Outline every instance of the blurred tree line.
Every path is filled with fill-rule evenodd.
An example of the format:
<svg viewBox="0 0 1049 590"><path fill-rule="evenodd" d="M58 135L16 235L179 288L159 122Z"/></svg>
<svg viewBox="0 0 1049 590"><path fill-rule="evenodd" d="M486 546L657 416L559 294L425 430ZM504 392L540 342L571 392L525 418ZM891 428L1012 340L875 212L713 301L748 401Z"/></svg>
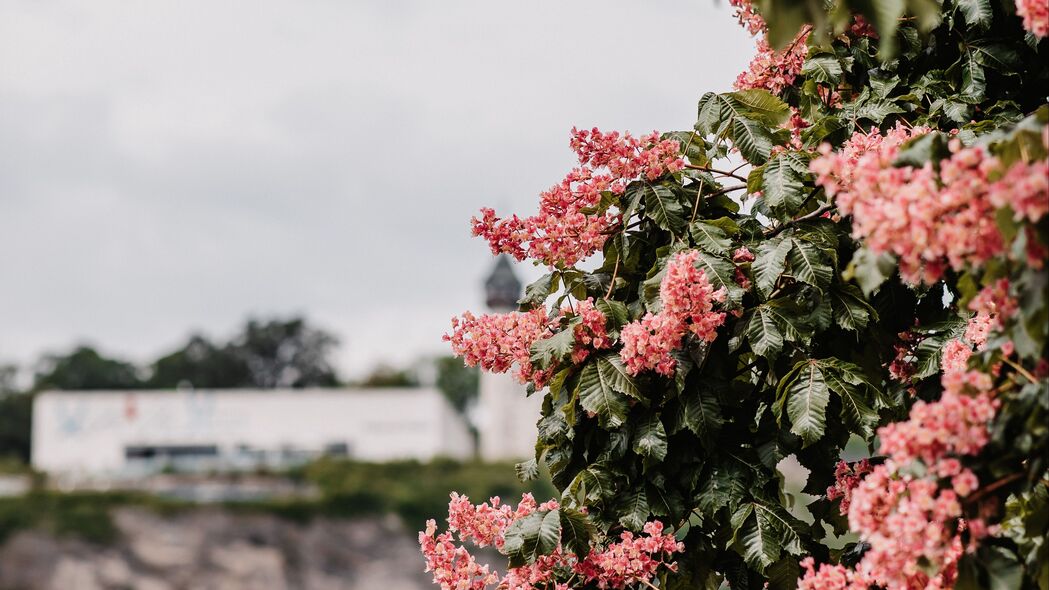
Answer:
<svg viewBox="0 0 1049 590"><path fill-rule="evenodd" d="M45 354L35 365L31 384L26 388L18 386L18 367L0 364L0 458L13 457L25 462L29 461L32 399L37 392L48 390L103 390L195 388L205 389L234 388L274 389L339 386L345 384L330 361L338 341L331 333L310 324L302 317L288 319L248 320L235 336L225 342L217 342L199 334L192 334L183 346L142 367L126 360L106 357L90 345L77 345L70 352ZM436 384L458 411L465 413L477 394L478 376L477 370L464 367L458 359L447 357L435 361ZM399 387L420 385L417 370L380 365L363 379L349 384L364 387Z"/></svg>

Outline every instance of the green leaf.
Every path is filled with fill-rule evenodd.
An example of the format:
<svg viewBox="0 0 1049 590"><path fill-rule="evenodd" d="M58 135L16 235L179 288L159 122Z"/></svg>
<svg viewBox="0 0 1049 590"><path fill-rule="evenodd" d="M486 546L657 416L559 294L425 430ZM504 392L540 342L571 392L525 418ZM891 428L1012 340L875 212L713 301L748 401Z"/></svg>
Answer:
<svg viewBox="0 0 1049 590"><path fill-rule="evenodd" d="M993 19L993 11L991 0L957 0L956 4L958 8L963 15L967 24L976 29L982 30L986 30L991 27Z"/></svg>
<svg viewBox="0 0 1049 590"><path fill-rule="evenodd" d="M675 235L681 233L686 224L685 213L681 204L671 189L661 185L650 185L646 184L642 190L644 195L645 215L663 229L669 231Z"/></svg>
<svg viewBox="0 0 1049 590"><path fill-rule="evenodd" d="M789 106L783 101L766 90L762 89L751 89L728 93L724 96L730 99L731 108L736 116L741 116L775 127L782 125L789 119L791 114Z"/></svg>
<svg viewBox="0 0 1049 590"><path fill-rule="evenodd" d="M606 321L610 322L610 327L617 330L629 322L629 315L628 310L625 304L619 301L604 299L597 300L594 307L605 315Z"/></svg>
<svg viewBox="0 0 1049 590"><path fill-rule="evenodd" d="M635 531L640 531L644 526L648 518L650 511L645 491L643 487L639 487L632 491L624 494L618 506L619 522L628 529Z"/></svg>
<svg viewBox="0 0 1049 590"><path fill-rule="evenodd" d="M833 277L832 268L824 262L818 248L809 243L794 239L789 256L792 272L796 279L822 290L829 285Z"/></svg>
<svg viewBox="0 0 1049 590"><path fill-rule="evenodd" d="M537 557L550 554L556 549L560 541L561 533L561 522L559 509L548 511L538 511L516 521L509 526L505 534L505 544L503 550L510 558L511 567L517 567L534 562Z"/></svg>
<svg viewBox="0 0 1049 590"><path fill-rule="evenodd" d="M836 55L828 53L821 53L810 57L804 63L802 69L802 74L813 81L835 85L840 81L843 73L841 65Z"/></svg>
<svg viewBox="0 0 1049 590"><path fill-rule="evenodd" d="M586 515L576 510L563 507L559 509L561 525L561 537L562 545L581 558L589 554L591 542L596 532L595 528Z"/></svg>
<svg viewBox="0 0 1049 590"><path fill-rule="evenodd" d="M532 344L530 351L531 362L540 368L544 369L568 357L571 353L575 344L574 330L571 323L561 331L548 338L541 339Z"/></svg>
<svg viewBox="0 0 1049 590"><path fill-rule="evenodd" d="M735 281L735 265L726 258L705 252L699 250L696 266L703 271L711 285L716 289L725 288L728 295L728 301L737 304L741 301L744 291Z"/></svg>
<svg viewBox="0 0 1049 590"><path fill-rule="evenodd" d="M980 65L991 68L1004 74L1014 74L1021 63L1020 53L1007 44L988 41L977 41L970 44L969 48L973 54L973 59Z"/></svg>
<svg viewBox="0 0 1049 590"><path fill-rule="evenodd" d="M747 329L747 338L754 353L766 358L775 357L782 350L783 342L783 336L772 315L765 306L758 306L751 314Z"/></svg>
<svg viewBox="0 0 1049 590"><path fill-rule="evenodd" d="M596 360L586 364L580 375L578 390L579 401L584 410L593 415L597 416L601 427L607 430L617 428L624 423L628 409L626 396L614 390L609 379L603 377Z"/></svg>
<svg viewBox="0 0 1049 590"><path fill-rule="evenodd" d="M792 423L791 432L801 437L806 447L814 443L822 437L826 428L826 407L829 401L829 391L823 373L816 364L811 362L797 373L794 381L786 389L786 411Z"/></svg>
<svg viewBox="0 0 1049 590"><path fill-rule="evenodd" d="M600 465L591 465L577 474L568 488L571 495L580 499L583 504L601 503L606 499L615 496L614 476L609 471Z"/></svg>
<svg viewBox="0 0 1049 590"><path fill-rule="evenodd" d="M722 508L728 508L733 511L749 493L750 479L746 470L739 462L726 459L719 461L705 473L706 477L701 486L700 493L697 499L697 503L701 512L706 515L711 515Z"/></svg>
<svg viewBox="0 0 1049 590"><path fill-rule="evenodd" d="M895 261L893 257L886 253L877 254L865 247L858 248L842 276L846 280L856 279L864 295L868 297L877 291L884 282L891 276L895 268Z"/></svg>
<svg viewBox="0 0 1049 590"><path fill-rule="evenodd" d="M533 308L543 304L549 295L556 290L559 276L555 273L548 273L529 285L525 289L524 295L517 303L525 308Z"/></svg>
<svg viewBox="0 0 1049 590"><path fill-rule="evenodd" d="M701 249L714 254L726 254L733 244L725 232L722 228L704 221L696 221L690 225L690 232L697 246Z"/></svg>
<svg viewBox="0 0 1049 590"><path fill-rule="evenodd" d="M662 461L667 455L667 435L664 427L658 415L652 414L645 421L638 424L634 434L633 451L639 455L650 458L656 461Z"/></svg>
<svg viewBox="0 0 1049 590"><path fill-rule="evenodd" d="M633 377L628 373L619 355L615 353L609 353L599 356L596 360L598 372L603 382L607 383L612 390L632 397L639 400L644 399L637 387Z"/></svg>
<svg viewBox="0 0 1049 590"><path fill-rule="evenodd" d="M752 267L755 279L755 285L762 296L767 297L771 291L779 277L785 269L787 255L791 248L791 241L778 237L760 243Z"/></svg>
<svg viewBox="0 0 1049 590"><path fill-rule="evenodd" d="M534 480L539 476L538 462L533 458L526 461L516 464L515 469L518 479L523 482Z"/></svg>
<svg viewBox="0 0 1049 590"><path fill-rule="evenodd" d="M806 195L803 180L803 174L799 173L796 166L781 154L769 161L765 166L762 182L763 197L766 204L774 210L783 210L794 211L803 204Z"/></svg>
<svg viewBox="0 0 1049 590"><path fill-rule="evenodd" d="M741 506L732 516L731 523L734 533L734 540L741 545L743 556L749 566L762 573L770 566L778 560L784 551L796 556L802 554L801 537L807 533L807 527L788 513L781 506L759 502L751 502Z"/></svg>
<svg viewBox="0 0 1049 590"><path fill-rule="evenodd" d="M877 29L880 41L879 52L879 57L884 60L894 56L896 49L896 31L900 18L904 15L905 5L905 0L880 0L875 2L871 2L864 7L869 8L863 12L869 18Z"/></svg>
<svg viewBox="0 0 1049 590"><path fill-rule="evenodd" d="M720 404L715 393L707 387L701 386L695 393L685 398L683 408L683 424L698 437L701 442L709 447L713 444L716 436L720 430L724 422L722 415Z"/></svg>
<svg viewBox="0 0 1049 590"><path fill-rule="evenodd" d="M877 412L872 409L860 387L846 380L842 374L833 370L823 370L822 373L829 389L838 395L842 404L842 415L846 423L852 427L850 430L865 437L870 437L879 419Z"/></svg>
<svg viewBox="0 0 1049 590"><path fill-rule="evenodd" d="M836 323L843 329L851 331L859 331L866 327L873 316L877 321L877 313L866 301L858 288L850 284L845 284L831 290L831 302Z"/></svg>
<svg viewBox="0 0 1049 590"><path fill-rule="evenodd" d="M961 86L959 93L963 102L974 104L978 103L986 97L986 88L987 82L983 66L979 63L976 56L976 52L969 51L962 55L962 73ZM969 121L957 121L963 123Z"/></svg>
<svg viewBox="0 0 1049 590"><path fill-rule="evenodd" d="M732 139L734 144L739 150L741 155L749 162L753 164L763 164L768 160L775 143L771 132L764 125L749 119L738 117L733 120L732 127Z"/></svg>

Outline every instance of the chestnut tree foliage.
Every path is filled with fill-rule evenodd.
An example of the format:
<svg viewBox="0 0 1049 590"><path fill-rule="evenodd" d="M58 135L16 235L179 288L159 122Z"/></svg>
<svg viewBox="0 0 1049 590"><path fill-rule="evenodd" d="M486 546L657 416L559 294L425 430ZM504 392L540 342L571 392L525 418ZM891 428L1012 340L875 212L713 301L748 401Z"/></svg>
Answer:
<svg viewBox="0 0 1049 590"><path fill-rule="evenodd" d="M449 337L459 356L490 371L514 370L543 401L535 458L518 466L523 479L548 469L561 498L516 517L505 511L488 541L508 555L514 577L501 583L516 588L654 587L661 588L1049 588L1049 550L1044 536L1049 517L1049 398L1045 350L1049 319L1046 290L1049 45L1038 5L990 0L839 1L827 12L817 3L764 0L752 5L736 1L742 22L759 33L759 56L733 92L702 95L694 128L643 138L576 131L573 142L583 167L545 195L538 217L500 219L487 210L474 228L497 251L548 266L549 273L526 289L519 312L495 320L465 315ZM680 552L663 540L646 575L610 577L623 531L639 533L654 521L684 545ZM797 461L807 473L803 495L785 489L783 465ZM428 557L438 582L452 588L456 558L438 564L432 543ZM869 459L842 463L849 442ZM463 581L462 588L483 588L496 577Z"/></svg>

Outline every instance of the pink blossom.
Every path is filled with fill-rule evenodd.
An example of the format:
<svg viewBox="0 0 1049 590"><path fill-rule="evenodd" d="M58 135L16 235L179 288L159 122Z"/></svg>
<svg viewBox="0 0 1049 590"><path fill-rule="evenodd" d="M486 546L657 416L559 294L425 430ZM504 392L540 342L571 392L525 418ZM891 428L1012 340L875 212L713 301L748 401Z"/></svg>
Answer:
<svg viewBox="0 0 1049 590"><path fill-rule="evenodd" d="M863 476L872 470L871 466L866 458L851 465L840 460L835 469L835 484L829 487L826 492L827 500L841 499L839 507L841 515L847 515L851 500L852 490L856 487Z"/></svg>
<svg viewBox="0 0 1049 590"><path fill-rule="evenodd" d="M998 403L986 393L991 385L982 373L961 371L944 374L945 389L939 401L931 402L919 401L912 407L909 420L889 424L879 429L878 434L881 441L880 450L899 464L905 464L918 459L931 468L948 455L966 455L978 453L989 440L988 424L995 415ZM978 390L977 395L964 395L954 383L964 383L966 388Z"/></svg>
<svg viewBox="0 0 1049 590"><path fill-rule="evenodd" d="M969 309L976 313L968 322L965 337L980 349L985 347L989 334L993 331L1001 330L1007 321L1013 317L1018 311L1018 302L1009 293L1010 285L1008 279L1003 278L984 288L969 302Z"/></svg>
<svg viewBox="0 0 1049 590"><path fill-rule="evenodd" d="M635 375L645 370L654 370L661 374L669 376L673 374L676 362L671 353L680 347L687 331L704 341L711 342L717 337L717 328L724 322L725 313L713 311L713 304L725 301L726 293L724 288L714 290L703 271L696 267L699 251L682 251L670 258L660 285L661 311L657 313L647 313L642 318L623 327L621 334L623 345L620 355L630 373Z"/></svg>
<svg viewBox="0 0 1049 590"><path fill-rule="evenodd" d="M806 43L810 32L808 28L802 30L788 47L779 51L772 49L764 37L757 40L757 53L748 66L747 70L739 74L734 84L735 90L764 89L778 95L786 88L792 85L801 72L808 49Z"/></svg>
<svg viewBox="0 0 1049 590"><path fill-rule="evenodd" d="M732 259L734 263L740 264L754 261L755 257L746 246L744 246L734 250Z"/></svg>
<svg viewBox="0 0 1049 590"><path fill-rule="evenodd" d="M481 209L481 216L472 218L472 234L485 238L494 254L506 253L520 260L531 258L551 266L571 266L600 250L612 229L620 222L620 213L601 207L603 193L621 194L630 181L641 178L653 181L666 174L679 171L684 165L679 153L679 143L675 140L660 140L658 132L637 137L616 132L604 133L595 128L591 131L572 129L571 146L578 156L580 167L574 169L558 184L541 194L538 214L521 219L515 216L500 219L492 209Z"/></svg>
<svg viewBox="0 0 1049 590"><path fill-rule="evenodd" d="M574 328L575 343L571 358L572 364L579 364L589 356L591 349L605 349L612 346L612 341L608 336L606 326L606 316L594 306L592 297L577 303L574 312L581 320ZM566 313L567 309L562 309L562 316Z"/></svg>
<svg viewBox="0 0 1049 590"><path fill-rule="evenodd" d="M475 316L469 312L464 313L460 318L452 318L452 333L444 335L443 339L450 342L455 355L460 356L467 366L478 366L487 371L497 373L507 372L515 363L519 367L515 377L522 383L530 381L540 384L547 378L544 372L533 369L530 360L530 348L534 342L549 335L550 331L546 315L541 308L526 312L512 312L504 314L486 314Z"/></svg>
<svg viewBox="0 0 1049 590"><path fill-rule="evenodd" d="M764 32L767 28L765 21L757 11L750 0L729 0L729 4L735 8L734 14L741 25L753 36Z"/></svg>
<svg viewBox="0 0 1049 590"><path fill-rule="evenodd" d="M822 156L809 164L819 183L833 197L842 212L853 216L853 236L860 238L875 252L888 252L898 256L901 275L909 282L930 284L938 280L947 267L958 269L980 266L992 258L1005 253L1003 239L994 220L995 206L991 194L1002 189L1001 184L991 182L990 174L998 168L998 162L981 147L963 148L957 140L950 141L951 156L939 163L938 171L931 163L919 168L893 165L900 147L906 141L927 131L898 126L883 136L875 132L855 134L838 153L832 153L827 146L821 147Z"/></svg>
<svg viewBox="0 0 1049 590"><path fill-rule="evenodd" d="M1016 0L1015 4L1018 16L1022 17L1024 29L1031 33L1040 39L1049 35L1049 4L1044 0Z"/></svg>
<svg viewBox="0 0 1049 590"><path fill-rule="evenodd" d="M972 346L959 339L952 339L943 347L941 358L941 370L946 373L966 370L968 361L972 354Z"/></svg>
<svg viewBox="0 0 1049 590"><path fill-rule="evenodd" d="M469 542L478 547L494 546L500 548L505 546L505 534L513 523L538 511L547 512L559 509L559 502L552 500L538 504L530 494L524 494L516 510L502 503L497 497L479 505L472 505L467 497L453 492L449 505L448 530L438 535L435 521L429 520L425 530L419 534L420 546L426 562L426 572L432 572L434 582L444 590L485 590L494 584L501 590L540 590L552 587L558 590L570 590L568 583L560 580L559 576L577 576L598 588L620 590L635 583L648 582L663 568L673 571L677 565L669 557L685 548L670 534L664 534L662 523L655 521L644 524L642 536L628 531L622 533L619 541L603 547L594 547L584 560L559 545L550 554L539 556L533 563L511 569L501 578L487 566L480 565L464 546L455 544L455 533L463 544Z"/></svg>
<svg viewBox="0 0 1049 590"><path fill-rule="evenodd" d="M1014 213L1014 219L1018 221L1025 219L1031 222L1037 222L1049 212L1049 159L1029 163L1020 161L1013 164L1006 172L1000 180L993 184L989 196L991 203L998 208L1010 207Z"/></svg>
<svg viewBox="0 0 1049 590"><path fill-rule="evenodd" d="M587 557L574 568L588 581L596 583L598 588L619 590L642 581L647 581L653 577L660 567L675 568L674 564L666 562L664 557L684 550L684 545L676 541L673 535L663 533L663 526L661 522L653 521L645 524L643 531L647 536L635 536L631 531L625 531L621 534L619 542L611 544L602 551L591 551Z"/></svg>
<svg viewBox="0 0 1049 590"><path fill-rule="evenodd" d="M663 375L672 376L677 363L671 353L680 347L686 331L683 320L679 317L661 312L656 314L647 313L638 321L632 322L623 327L620 335L623 345L620 354L629 374L636 375L645 370L654 370Z"/></svg>

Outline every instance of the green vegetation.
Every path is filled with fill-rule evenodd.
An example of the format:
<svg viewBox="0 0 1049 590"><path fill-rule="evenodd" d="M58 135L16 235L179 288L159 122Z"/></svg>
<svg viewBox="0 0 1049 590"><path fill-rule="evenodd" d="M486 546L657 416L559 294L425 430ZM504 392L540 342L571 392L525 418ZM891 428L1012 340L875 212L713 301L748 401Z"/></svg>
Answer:
<svg viewBox="0 0 1049 590"><path fill-rule="evenodd" d="M427 463L404 461L383 464L333 460L321 460L287 474L291 479L316 486L319 492L318 497L307 499L278 499L226 503L225 508L236 512L269 514L296 522L305 523L316 517L343 518L395 514L403 520L408 530L420 529L428 518L440 518L447 508L449 489L456 489L479 501L497 495L509 500L518 500L523 492L532 492L540 501L554 496L554 489L545 479L522 483L517 479L512 463L500 464L438 460ZM111 517L111 510L123 506L135 506L170 514L193 507L190 503L134 492L66 492L38 489L25 496L0 498L0 543L19 530L34 528L60 536L72 536L91 542L105 544L117 539L118 531Z"/></svg>

